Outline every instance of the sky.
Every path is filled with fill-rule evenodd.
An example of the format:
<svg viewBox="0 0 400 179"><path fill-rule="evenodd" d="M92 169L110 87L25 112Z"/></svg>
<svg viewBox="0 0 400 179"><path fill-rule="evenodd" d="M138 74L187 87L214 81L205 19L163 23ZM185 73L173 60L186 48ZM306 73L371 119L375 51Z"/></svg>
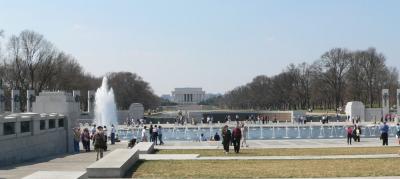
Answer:
<svg viewBox="0 0 400 179"><path fill-rule="evenodd" d="M172 0L165 1L149 0L136 1L118 0L68 0L63 1L49 0L0 0L0 27L5 33L5 39L0 39L4 43L10 35L17 34L26 29L33 30L43 35L59 49L75 57L87 72L97 76L102 76L109 72L126 71L136 73L149 83L156 94L169 94L175 87L201 87L208 93L224 93L238 86L248 83L257 75L275 75L281 72L291 63L312 62L320 58L322 54L332 48L339 47L357 50L373 47L386 56L388 65L400 69L400 1L396 0L282 0Z"/></svg>

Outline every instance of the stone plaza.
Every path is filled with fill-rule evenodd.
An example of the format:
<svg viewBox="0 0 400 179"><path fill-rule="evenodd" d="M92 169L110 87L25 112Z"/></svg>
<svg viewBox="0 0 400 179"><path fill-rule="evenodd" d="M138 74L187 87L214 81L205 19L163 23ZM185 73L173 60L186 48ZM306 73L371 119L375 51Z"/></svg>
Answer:
<svg viewBox="0 0 400 179"><path fill-rule="evenodd" d="M186 138L188 132L203 131L210 128L209 132L212 136L211 128L219 131L223 124L205 124L180 126L173 123L157 123L163 125L166 133L180 131L174 135L186 135L178 141L173 138L166 138L165 145L155 146L154 142L141 142L131 149L127 148L127 139L111 146L102 160L95 161L95 152L83 153L73 153L72 127L85 125L81 123L93 121L94 103L94 92L89 91L88 105L90 106L88 111L81 111L79 103L79 94L76 90L72 93L60 92L43 92L36 96L28 98L30 105L28 105L25 113L18 112L19 106L17 98L19 93L15 90L12 106L14 112L3 113L0 117L0 144L3 146L0 151L4 155L0 155L0 178L25 178L29 179L56 178L62 179L83 178L120 178L131 177L133 168L143 162L150 161L245 161L282 161L333 160L396 159L400 157L397 153L363 153L351 155L342 154L334 155L325 155L281 156L277 155L261 156L202 156L198 154L158 154L156 150L223 150L219 141L196 142L195 138ZM346 108L346 118L359 117L366 133L363 137L362 142L349 146L345 142L344 136L339 136L345 127L353 125L350 121L335 121L323 126L319 121L306 124L297 124L295 118L306 114L294 111L284 112L263 112L279 119L276 124L264 124L256 120L246 124L253 133L257 133L255 138L249 138L248 143L249 147L244 147L243 151L258 149L280 149L285 150L289 149L366 148L381 146L381 142L376 134L376 126L371 126L377 119L383 119L389 114L388 105L375 109L365 109L362 103L356 102L349 102ZM132 104L129 112L125 111L121 112L123 118L127 116L143 117L143 106L139 104ZM272 129L281 130L283 136L279 137L273 133L263 133L263 131ZM383 90L382 96L383 104L388 104L387 90ZM136 131L136 128L127 128L121 125L118 130ZM396 144L394 133L390 138L390 145ZM288 129L293 130L297 135L288 135ZM338 130L333 133L334 126L343 126ZM203 112L209 115L218 114L210 112ZM317 137L311 138L313 130ZM397 178L394 176L388 176L382 178ZM233 128L235 123L227 123ZM322 132L330 128L331 132ZM93 118L85 118L81 116L90 116ZM307 135L301 135L305 130ZM400 89L397 93L400 97ZM138 134L141 128L137 128ZM231 114L225 111L224 114ZM240 114L237 110L235 114ZM307 137L310 132L310 138Z"/></svg>

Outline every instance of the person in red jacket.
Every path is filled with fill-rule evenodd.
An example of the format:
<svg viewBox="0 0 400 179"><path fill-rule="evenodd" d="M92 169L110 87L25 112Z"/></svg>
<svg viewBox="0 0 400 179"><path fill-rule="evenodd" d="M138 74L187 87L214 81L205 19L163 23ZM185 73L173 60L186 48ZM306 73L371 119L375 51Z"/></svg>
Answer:
<svg viewBox="0 0 400 179"><path fill-rule="evenodd" d="M239 153L240 147L240 142L242 135L241 130L238 124L234 130L233 128L232 136L234 148L234 151L237 153Z"/></svg>
<svg viewBox="0 0 400 179"><path fill-rule="evenodd" d="M347 141L348 145L351 145L352 135L353 131L352 127L348 127L347 130Z"/></svg>

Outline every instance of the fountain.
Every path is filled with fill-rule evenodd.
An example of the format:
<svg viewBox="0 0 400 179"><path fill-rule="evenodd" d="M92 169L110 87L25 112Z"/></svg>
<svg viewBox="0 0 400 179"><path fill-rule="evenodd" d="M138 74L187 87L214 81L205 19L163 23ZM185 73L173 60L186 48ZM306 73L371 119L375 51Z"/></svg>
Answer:
<svg viewBox="0 0 400 179"><path fill-rule="evenodd" d="M333 124L331 128L330 126L331 132L329 137L332 138L334 137L334 132L335 128Z"/></svg>
<svg viewBox="0 0 400 179"><path fill-rule="evenodd" d="M189 127L185 126L184 134L187 140L191 139L190 138L190 136L186 133L188 132L188 128Z"/></svg>
<svg viewBox="0 0 400 179"><path fill-rule="evenodd" d="M347 133L346 128L345 126L342 127L343 131L344 132L341 132L339 137L342 138L345 136L343 134Z"/></svg>
<svg viewBox="0 0 400 179"><path fill-rule="evenodd" d="M318 137L321 138L325 137L324 136L324 128L325 127L321 126L320 131L320 133Z"/></svg>
<svg viewBox="0 0 400 179"><path fill-rule="evenodd" d="M263 136L263 126L260 126L260 139L261 139L265 138Z"/></svg>
<svg viewBox="0 0 400 179"><path fill-rule="evenodd" d="M213 128L214 127L210 126L210 130L209 134L210 138L213 136L213 132L212 134L213 130Z"/></svg>
<svg viewBox="0 0 400 179"><path fill-rule="evenodd" d="M276 127L272 126L272 137L270 138L275 139L275 128Z"/></svg>
<svg viewBox="0 0 400 179"><path fill-rule="evenodd" d="M300 128L299 124L297 128L298 134L299 135L295 138L301 138Z"/></svg>
<svg viewBox="0 0 400 179"><path fill-rule="evenodd" d="M285 137L283 138L287 138L285 139L289 138L288 133L288 126L286 124L285 129Z"/></svg>
<svg viewBox="0 0 400 179"><path fill-rule="evenodd" d="M307 138L312 138L312 131L313 129L311 125L309 126L310 130L309 137Z"/></svg>
<svg viewBox="0 0 400 179"><path fill-rule="evenodd" d="M113 125L118 125L117 118L117 113L113 89L108 87L108 83L107 77L103 77L102 84L97 90L95 94L95 112L94 121L96 125L101 126L107 126L108 129L111 129L110 125L115 124ZM109 134L112 130L108 130Z"/></svg>

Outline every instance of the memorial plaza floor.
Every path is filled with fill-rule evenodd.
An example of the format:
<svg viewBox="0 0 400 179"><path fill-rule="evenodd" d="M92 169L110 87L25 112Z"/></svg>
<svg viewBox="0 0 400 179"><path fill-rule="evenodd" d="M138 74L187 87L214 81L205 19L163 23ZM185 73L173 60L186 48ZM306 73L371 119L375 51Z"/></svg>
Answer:
<svg viewBox="0 0 400 179"><path fill-rule="evenodd" d="M38 171L85 171L87 166L95 162L96 156L96 152L83 153L75 154L63 155L45 158L40 159L24 163L3 167L0 168L0 178L22 178ZM400 155L396 154L383 154L361 155L346 155L318 156L235 156L212 156L200 157L197 155L172 155L159 155L141 155L140 158L144 160L270 160L285 159L289 160L308 159L366 159L376 158L380 159L389 158L399 158ZM346 143L345 139L294 139L290 140L250 140L247 142L249 145L249 149L283 148L323 148L346 147L379 147L382 145L380 139L362 139L362 142L358 143L354 143L350 146ZM156 149L162 150L165 149L212 149L221 150L222 154L222 147L219 142L199 142L177 141L165 141L165 145L161 146L156 146ZM122 142L115 145L109 145L109 149L112 151L118 148L127 148L127 142ZM389 141L389 146L397 146L393 137ZM382 178L400 178L400 177L379 177ZM109 151L104 154L107 155L110 151Z"/></svg>

